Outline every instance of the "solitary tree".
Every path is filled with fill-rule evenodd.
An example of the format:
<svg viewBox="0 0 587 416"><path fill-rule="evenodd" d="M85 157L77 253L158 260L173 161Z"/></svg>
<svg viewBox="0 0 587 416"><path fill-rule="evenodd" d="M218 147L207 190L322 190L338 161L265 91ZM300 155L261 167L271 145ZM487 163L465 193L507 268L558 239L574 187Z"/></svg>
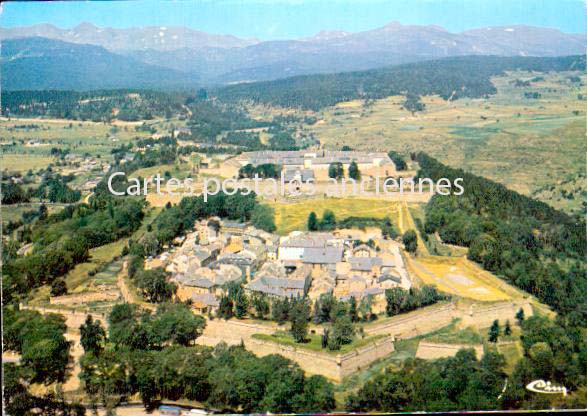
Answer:
<svg viewBox="0 0 587 416"><path fill-rule="evenodd" d="M261 229L268 232L272 232L276 230L276 227L274 219L274 212L272 208L266 205L258 204L253 210L251 216L251 221L253 225L257 228Z"/></svg>
<svg viewBox="0 0 587 416"><path fill-rule="evenodd" d="M344 172L342 163L338 162L330 163L328 172L329 178L337 179L345 177L344 176Z"/></svg>
<svg viewBox="0 0 587 416"><path fill-rule="evenodd" d="M511 335L512 332L509 320L506 320L504 331L504 335L507 336Z"/></svg>
<svg viewBox="0 0 587 416"><path fill-rule="evenodd" d="M520 327L525 318L525 314L523 308L520 308L518 312L516 313L515 317L517 321Z"/></svg>
<svg viewBox="0 0 587 416"><path fill-rule="evenodd" d="M65 280L61 278L58 278L52 281L50 292L51 296L59 296L67 294L67 286Z"/></svg>
<svg viewBox="0 0 587 416"><path fill-rule="evenodd" d="M399 153L395 151L390 151L389 150L388 155L395 165L397 171L403 171L407 169L407 165L402 155Z"/></svg>
<svg viewBox="0 0 587 416"><path fill-rule="evenodd" d="M241 319L247 314L248 310L249 303L248 298L244 292L245 291L241 288L237 293L236 297L235 314L237 318Z"/></svg>
<svg viewBox="0 0 587 416"><path fill-rule="evenodd" d="M322 322L321 317L320 304L319 299L316 299L313 306L312 316L312 320L314 324L319 324Z"/></svg>
<svg viewBox="0 0 587 416"><path fill-rule="evenodd" d="M269 313L270 308L269 307L269 303L266 296L263 294L258 294L252 295L251 303L256 313L256 317L259 319L264 319Z"/></svg>
<svg viewBox="0 0 587 416"><path fill-rule="evenodd" d="M106 335L104 328L101 325L100 321L94 321L91 315L87 315L85 323L80 326L80 341L85 353L91 352L97 354L101 352Z"/></svg>
<svg viewBox="0 0 587 416"><path fill-rule="evenodd" d="M402 241L406 250L411 253L416 253L417 249L417 243L418 245L416 233L415 231L410 229L403 234Z"/></svg>
<svg viewBox="0 0 587 416"><path fill-rule="evenodd" d="M399 314L402 310L407 299L407 292L403 289L399 287L394 288L390 288L385 291L386 299L386 312L387 316L393 316Z"/></svg>
<svg viewBox="0 0 587 416"><path fill-rule="evenodd" d="M288 319L290 311L290 306L288 298L282 299L284 300L276 299L272 304L271 309L272 319L280 324L280 325L286 322Z"/></svg>
<svg viewBox="0 0 587 416"><path fill-rule="evenodd" d="M294 301L290 312L291 328L291 333L295 341L299 343L303 342L306 340L308 332L309 307L305 299L299 299Z"/></svg>
<svg viewBox="0 0 587 416"><path fill-rule="evenodd" d="M498 320L494 320L489 330L489 341L495 343L498 341L498 338L500 334L499 324Z"/></svg>
<svg viewBox="0 0 587 416"><path fill-rule="evenodd" d="M154 269L141 271L138 275L137 281L137 285L149 301L155 303L160 303L166 301L171 300L177 289L177 286L173 283L167 281L165 271L161 268L156 268Z"/></svg>
<svg viewBox="0 0 587 416"><path fill-rule="evenodd" d="M229 320L233 315L233 301L227 296L222 296L220 300L218 311L218 317Z"/></svg>
<svg viewBox="0 0 587 416"><path fill-rule="evenodd" d="M328 346L329 340L329 329L327 328L325 328L321 337L321 344L322 348L326 348Z"/></svg>
<svg viewBox="0 0 587 416"><path fill-rule="evenodd" d="M309 231L314 231L318 230L318 219L316 213L312 211L308 216L307 227Z"/></svg>
<svg viewBox="0 0 587 416"><path fill-rule="evenodd" d="M322 230L328 231L333 230L336 228L336 218L334 213L330 210L325 210L322 219L320 223L320 227L318 227Z"/></svg>
<svg viewBox="0 0 587 416"><path fill-rule="evenodd" d="M357 304L356 300L354 296L351 296L349 303L349 316L352 322L357 322L358 320L358 315Z"/></svg>
<svg viewBox="0 0 587 416"><path fill-rule="evenodd" d="M355 333L352 322L348 316L343 316L336 319L333 324L331 334L329 335L328 346L330 350L338 350L342 345L346 344L350 344L353 340Z"/></svg>
<svg viewBox="0 0 587 416"><path fill-rule="evenodd" d="M348 173L349 177L355 180L360 180L361 178L361 174L357 164L356 161L352 161L349 166Z"/></svg>

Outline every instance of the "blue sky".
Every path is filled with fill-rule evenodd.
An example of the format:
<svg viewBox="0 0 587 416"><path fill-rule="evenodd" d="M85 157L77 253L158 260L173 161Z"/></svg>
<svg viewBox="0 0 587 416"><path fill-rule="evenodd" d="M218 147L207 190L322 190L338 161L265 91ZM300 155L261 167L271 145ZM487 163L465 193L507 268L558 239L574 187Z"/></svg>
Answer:
<svg viewBox="0 0 587 416"><path fill-rule="evenodd" d="M453 32L479 27L498 25L521 24L557 28L565 32L584 33L586 25L585 6L583 0L347 0L201 0L197 1L92 1L50 2L10 2L2 4L1 26L8 27L46 23L50 23L60 27L69 28L86 21L102 26L121 28L150 25L181 25L208 32L230 34L246 38L255 37L262 40L299 38L312 35L321 30L339 29L353 32L376 28L394 20L406 24L432 24L441 26Z"/></svg>

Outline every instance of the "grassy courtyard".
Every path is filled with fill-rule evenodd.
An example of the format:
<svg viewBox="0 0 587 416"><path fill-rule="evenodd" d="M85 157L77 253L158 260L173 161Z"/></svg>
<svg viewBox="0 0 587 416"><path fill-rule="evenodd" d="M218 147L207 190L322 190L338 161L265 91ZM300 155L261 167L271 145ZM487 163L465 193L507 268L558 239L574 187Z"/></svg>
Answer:
<svg viewBox="0 0 587 416"><path fill-rule="evenodd" d="M342 345L340 350L333 351L326 348L322 348L321 341L321 336L317 334L309 334L307 342L303 343L297 343L289 333L283 331L279 331L271 335L265 334L254 334L252 338L273 342L298 348L303 348L318 352L321 352L335 354L342 354L370 344L375 341L386 337L386 335L379 335L363 338L356 337L352 343Z"/></svg>

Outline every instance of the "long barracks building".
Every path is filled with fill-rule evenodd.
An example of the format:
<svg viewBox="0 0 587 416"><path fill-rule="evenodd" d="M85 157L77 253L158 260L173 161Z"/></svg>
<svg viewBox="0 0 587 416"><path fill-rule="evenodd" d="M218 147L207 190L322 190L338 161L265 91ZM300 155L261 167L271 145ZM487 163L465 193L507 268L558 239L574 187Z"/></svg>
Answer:
<svg viewBox="0 0 587 416"><path fill-rule="evenodd" d="M356 162L362 174L374 176L393 176L396 172L395 165L386 153L376 152L342 151L330 151L324 150L314 151L300 150L298 151L268 151L246 152L237 157L237 161L243 166L250 164L254 166L265 164L270 164L281 165L286 173L294 171L306 171L311 170L314 174L316 180L324 180L328 178L328 170L330 165L336 163L341 163L347 173L351 162Z"/></svg>

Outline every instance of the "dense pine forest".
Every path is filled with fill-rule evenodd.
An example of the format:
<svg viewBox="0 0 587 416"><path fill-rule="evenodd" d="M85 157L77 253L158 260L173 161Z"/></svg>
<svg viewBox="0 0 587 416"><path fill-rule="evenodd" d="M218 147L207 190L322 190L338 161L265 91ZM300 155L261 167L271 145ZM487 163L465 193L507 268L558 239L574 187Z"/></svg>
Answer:
<svg viewBox="0 0 587 416"><path fill-rule="evenodd" d="M187 93L176 93L142 90L111 90L84 92L49 90L43 91L6 91L2 93L2 112L3 116L26 117L45 117L95 121L109 121L116 119L127 121L148 120L157 117L170 117L186 110L181 107L187 98Z"/></svg>
<svg viewBox="0 0 587 416"><path fill-rule="evenodd" d="M436 94L445 99L457 99L461 97L477 98L496 93L496 89L489 79L493 76L502 75L504 71L519 70L549 72L581 69L585 67L585 56L572 56L552 58L517 57L467 56L415 63L374 70L333 74L301 76L265 82L233 85L220 89L216 94L218 98L224 101L251 101L255 103L316 110L344 101L359 99L378 99L393 95L419 96Z"/></svg>

